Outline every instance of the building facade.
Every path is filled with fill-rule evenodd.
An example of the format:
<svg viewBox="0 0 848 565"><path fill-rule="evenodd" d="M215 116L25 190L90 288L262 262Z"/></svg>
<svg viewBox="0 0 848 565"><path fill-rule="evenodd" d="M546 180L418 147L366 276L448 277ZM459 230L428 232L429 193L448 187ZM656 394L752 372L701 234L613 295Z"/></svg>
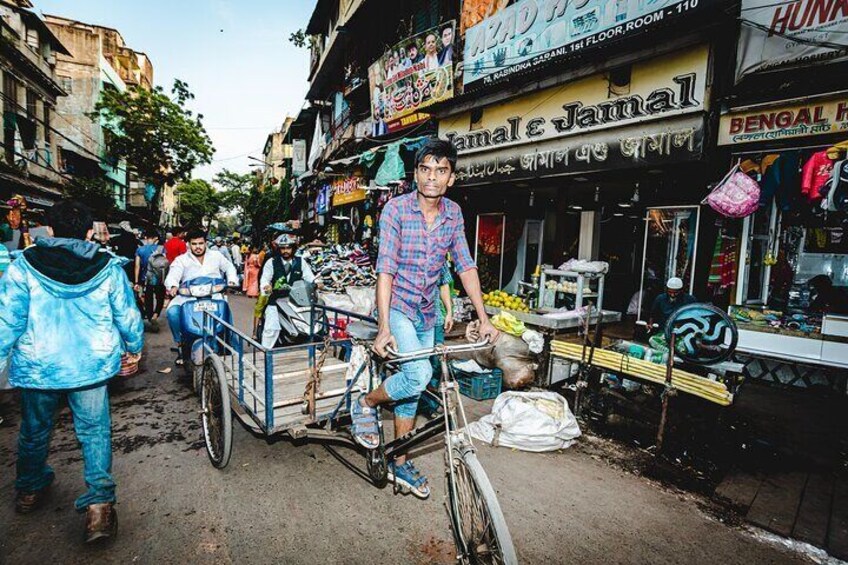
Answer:
<svg viewBox="0 0 848 565"><path fill-rule="evenodd" d="M262 154L263 156L263 182L266 184L271 184L275 185L285 179L290 177L290 173L292 156L292 146L289 136L289 130L295 118L287 117L284 122L279 131L270 133L266 139Z"/></svg>
<svg viewBox="0 0 848 565"><path fill-rule="evenodd" d="M63 135L60 141L60 157L63 170L72 175L92 179L103 179L109 183L116 205L121 210L127 210L129 181L126 161L114 162L108 157L104 131L109 126L101 119L92 119L97 102L106 88L124 92L127 85L106 57L104 47L107 37L118 32L49 14L45 19L48 26L70 51L70 55L60 55L57 59L56 77L67 93L58 103L57 112L61 118L56 125Z"/></svg>
<svg viewBox="0 0 848 565"><path fill-rule="evenodd" d="M4 202L16 194L21 194L36 208L50 205L61 197L62 188L67 179L58 166L57 153L59 138L56 131L56 107L65 92L55 74L56 57L68 55L68 51L38 16L31 11L32 3L27 0L7 1L0 1L0 93L3 105L3 155L0 161L0 201Z"/></svg>

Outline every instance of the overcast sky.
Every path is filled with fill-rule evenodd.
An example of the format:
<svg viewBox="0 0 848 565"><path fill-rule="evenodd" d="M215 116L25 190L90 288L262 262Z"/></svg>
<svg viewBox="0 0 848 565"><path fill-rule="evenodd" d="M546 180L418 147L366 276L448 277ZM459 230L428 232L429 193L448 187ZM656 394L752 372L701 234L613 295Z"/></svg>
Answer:
<svg viewBox="0 0 848 565"><path fill-rule="evenodd" d="M185 80L196 97L192 109L204 115L204 123L215 145L216 152L213 164L196 169L194 177L209 179L222 168L244 172L249 171L247 155L260 156L267 134L280 127L286 115L296 115L302 105L307 88L308 50L295 48L288 40L289 33L306 26L316 0L33 0L37 13L57 15L118 29L131 49L147 53L154 65L154 82L169 90L174 78Z"/></svg>

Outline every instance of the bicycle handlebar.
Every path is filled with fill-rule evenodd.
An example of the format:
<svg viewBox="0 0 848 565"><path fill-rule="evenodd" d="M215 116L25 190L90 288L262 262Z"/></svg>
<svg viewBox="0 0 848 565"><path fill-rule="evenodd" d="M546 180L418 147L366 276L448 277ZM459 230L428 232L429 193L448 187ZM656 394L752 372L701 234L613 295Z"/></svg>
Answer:
<svg viewBox="0 0 848 565"><path fill-rule="evenodd" d="M387 351L391 357L388 361L406 361L421 358L429 357L436 354L445 355L456 353L472 351L485 348L489 346L489 339L486 338L479 342L448 346L441 345L430 348L421 349L403 353L399 352L387 346Z"/></svg>

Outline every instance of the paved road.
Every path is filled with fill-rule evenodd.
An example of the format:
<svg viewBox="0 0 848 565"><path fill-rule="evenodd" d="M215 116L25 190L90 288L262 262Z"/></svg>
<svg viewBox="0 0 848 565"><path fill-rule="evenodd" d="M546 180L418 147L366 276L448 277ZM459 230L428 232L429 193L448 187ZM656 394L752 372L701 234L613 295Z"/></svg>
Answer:
<svg viewBox="0 0 848 565"><path fill-rule="evenodd" d="M210 467L200 437L195 399L175 372L163 375L156 370L171 366L169 335L164 331L148 335L144 374L113 385L114 473L118 483L120 534L112 549L92 551L81 546L82 517L73 512L73 501L83 487L80 457L66 408L59 415L50 458L57 474L49 504L35 515L17 516L12 509L17 412L12 394L0 398L0 409L11 419L0 431L0 563L92 562L139 563L452 563L452 547L443 500L441 451L434 450L417 458L420 467L432 478L434 493L429 501L393 495L390 490L378 490L344 466L331 452L319 445L295 446L286 442L267 443L236 426L232 462L223 472ZM482 447L479 456L497 490L522 563L803 563L802 558L756 540L750 534L722 523L703 510L708 504L693 496L676 492L611 466L597 453L609 442L588 438L579 447L561 453L537 454ZM237 322L244 328L253 305L246 298L234 297ZM362 460L344 449L338 455L363 469Z"/></svg>

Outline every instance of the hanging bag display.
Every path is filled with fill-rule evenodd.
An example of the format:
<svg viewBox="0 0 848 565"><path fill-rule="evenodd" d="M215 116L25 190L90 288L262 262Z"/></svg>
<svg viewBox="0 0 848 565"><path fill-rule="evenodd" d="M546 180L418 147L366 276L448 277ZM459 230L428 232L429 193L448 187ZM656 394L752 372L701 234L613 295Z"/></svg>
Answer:
<svg viewBox="0 0 848 565"><path fill-rule="evenodd" d="M725 217L738 218L746 217L756 211L759 205L760 193L760 188L756 181L739 170L738 162L725 177L719 182L702 203L706 203L714 210Z"/></svg>

